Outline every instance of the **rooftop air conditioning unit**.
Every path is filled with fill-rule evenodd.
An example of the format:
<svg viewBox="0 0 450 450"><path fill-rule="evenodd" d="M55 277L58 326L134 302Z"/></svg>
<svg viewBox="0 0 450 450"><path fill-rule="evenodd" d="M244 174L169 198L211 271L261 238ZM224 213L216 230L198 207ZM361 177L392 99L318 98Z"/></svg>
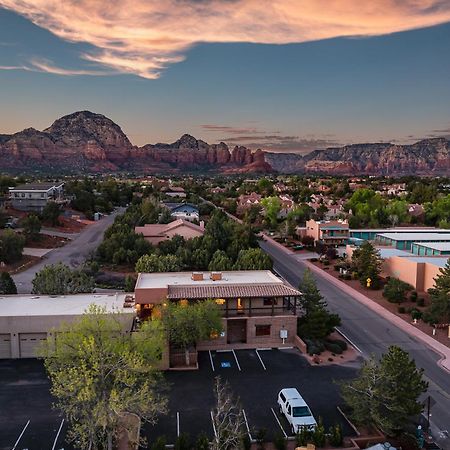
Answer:
<svg viewBox="0 0 450 450"><path fill-rule="evenodd" d="M222 273L220 272L211 272L210 277L211 280L214 281L218 281L222 280Z"/></svg>
<svg viewBox="0 0 450 450"><path fill-rule="evenodd" d="M193 281L203 281L203 273L201 272L193 272L191 277Z"/></svg>

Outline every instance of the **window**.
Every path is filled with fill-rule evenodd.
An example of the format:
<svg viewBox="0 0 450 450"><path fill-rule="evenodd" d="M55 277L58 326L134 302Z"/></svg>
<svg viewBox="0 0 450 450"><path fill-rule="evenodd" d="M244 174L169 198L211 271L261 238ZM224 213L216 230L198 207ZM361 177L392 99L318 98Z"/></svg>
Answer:
<svg viewBox="0 0 450 450"><path fill-rule="evenodd" d="M302 406L300 407L293 407L293 417L308 417L312 415L308 407L306 406Z"/></svg>
<svg viewBox="0 0 450 450"><path fill-rule="evenodd" d="M280 397L283 402L286 402L286 399L283 393L280 393Z"/></svg>
<svg viewBox="0 0 450 450"><path fill-rule="evenodd" d="M255 335L258 336L270 336L271 332L271 325L256 325L255 328Z"/></svg>
<svg viewBox="0 0 450 450"><path fill-rule="evenodd" d="M268 306L277 305L277 299L275 298L264 298L263 300L263 304L264 306Z"/></svg>

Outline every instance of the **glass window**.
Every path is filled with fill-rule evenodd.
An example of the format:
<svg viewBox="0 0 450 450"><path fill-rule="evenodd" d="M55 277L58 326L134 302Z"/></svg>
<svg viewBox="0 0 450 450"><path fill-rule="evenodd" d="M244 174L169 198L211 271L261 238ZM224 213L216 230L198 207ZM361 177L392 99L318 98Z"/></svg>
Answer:
<svg viewBox="0 0 450 450"><path fill-rule="evenodd" d="M311 413L308 407L306 406L303 406L299 407L293 407L293 417L306 417L311 416Z"/></svg>
<svg viewBox="0 0 450 450"><path fill-rule="evenodd" d="M256 325L255 328L255 335L258 336L270 336L271 332L271 325Z"/></svg>

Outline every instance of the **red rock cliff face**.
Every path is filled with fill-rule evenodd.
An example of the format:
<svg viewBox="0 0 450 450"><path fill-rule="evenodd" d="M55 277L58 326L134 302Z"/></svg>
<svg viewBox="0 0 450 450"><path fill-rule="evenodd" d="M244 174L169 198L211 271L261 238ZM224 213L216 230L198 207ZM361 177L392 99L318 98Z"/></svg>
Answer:
<svg viewBox="0 0 450 450"><path fill-rule="evenodd" d="M63 117L57 120L48 128L42 131L27 129L13 135L0 135L0 167L6 171L50 171L57 170L76 173L83 172L140 171L148 173L165 172L194 171L201 170L235 172L267 172L272 170L260 152L253 153L244 147L239 147L231 152L225 143L210 145L189 135L185 135L172 144L146 145L140 148L133 146L119 126L105 116L87 111L81 111Z"/></svg>

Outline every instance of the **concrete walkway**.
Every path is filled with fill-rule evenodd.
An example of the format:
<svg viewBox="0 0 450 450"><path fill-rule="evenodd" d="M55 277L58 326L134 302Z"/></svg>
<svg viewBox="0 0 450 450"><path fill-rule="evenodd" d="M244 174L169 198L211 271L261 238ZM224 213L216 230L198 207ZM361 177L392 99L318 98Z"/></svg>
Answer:
<svg viewBox="0 0 450 450"><path fill-rule="evenodd" d="M53 250L52 248L48 249L49 248L36 248L24 247L23 250L23 254L29 256L33 256L41 258L45 256L45 255Z"/></svg>

